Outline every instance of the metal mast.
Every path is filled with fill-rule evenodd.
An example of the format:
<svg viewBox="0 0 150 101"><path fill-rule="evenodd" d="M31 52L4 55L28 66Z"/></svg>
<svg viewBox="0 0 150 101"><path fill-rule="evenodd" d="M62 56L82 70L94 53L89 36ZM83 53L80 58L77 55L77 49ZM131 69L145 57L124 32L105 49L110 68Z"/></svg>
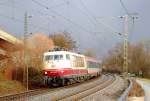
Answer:
<svg viewBox="0 0 150 101"><path fill-rule="evenodd" d="M124 18L124 55L123 58L124 56L123 68L125 72L128 72L128 15L126 15L122 18Z"/></svg>
<svg viewBox="0 0 150 101"><path fill-rule="evenodd" d="M24 17L24 78L23 76L24 80L24 84L27 84L26 85L27 91L28 89L28 67L27 58L26 54L27 56L26 47L26 39L28 32L28 16L27 12L25 12ZM26 79L25 80L25 78L26 78ZM27 83L25 83L25 82L26 82Z"/></svg>

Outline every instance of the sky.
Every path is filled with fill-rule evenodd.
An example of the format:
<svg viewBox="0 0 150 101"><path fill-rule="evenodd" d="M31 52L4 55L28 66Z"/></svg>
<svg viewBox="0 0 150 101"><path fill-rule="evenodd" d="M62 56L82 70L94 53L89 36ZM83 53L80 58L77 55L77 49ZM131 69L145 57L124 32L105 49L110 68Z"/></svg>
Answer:
<svg viewBox="0 0 150 101"><path fill-rule="evenodd" d="M83 54L87 49L91 49L95 52L98 57L103 57L107 55L108 50L112 48L117 43L123 41L123 37L117 34L119 33L123 33L124 23L122 19L118 17L126 15L126 12L122 5L121 6L120 0L0 0L0 28L5 31L19 38L23 37L24 29L24 13L27 12L29 16L33 16L28 19L28 33L43 33L47 35L51 34L55 32L65 31L69 32L75 41L77 41L77 45ZM137 13L138 19L135 20L133 25L133 20L129 16L129 41L132 43L136 42L139 40L145 40L150 38L149 28L150 24L150 0L122 0L122 1L129 13Z"/></svg>

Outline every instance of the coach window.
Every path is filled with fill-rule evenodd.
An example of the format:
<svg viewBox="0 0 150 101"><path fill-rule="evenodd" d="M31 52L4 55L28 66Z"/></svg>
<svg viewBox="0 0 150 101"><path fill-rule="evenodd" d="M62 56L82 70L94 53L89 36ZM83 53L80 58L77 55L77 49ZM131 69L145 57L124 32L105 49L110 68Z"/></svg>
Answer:
<svg viewBox="0 0 150 101"><path fill-rule="evenodd" d="M84 60L85 59L81 58L81 66L84 67Z"/></svg>
<svg viewBox="0 0 150 101"><path fill-rule="evenodd" d="M84 67L84 62L82 57L79 57L78 60L78 66L80 67Z"/></svg>
<svg viewBox="0 0 150 101"><path fill-rule="evenodd" d="M77 67L75 65L75 57L76 56L72 55L72 63L73 67Z"/></svg>
<svg viewBox="0 0 150 101"><path fill-rule="evenodd" d="M70 55L68 54L66 54L66 59L69 60L70 60Z"/></svg>
<svg viewBox="0 0 150 101"><path fill-rule="evenodd" d="M78 58L79 57L75 56L75 67L78 67Z"/></svg>

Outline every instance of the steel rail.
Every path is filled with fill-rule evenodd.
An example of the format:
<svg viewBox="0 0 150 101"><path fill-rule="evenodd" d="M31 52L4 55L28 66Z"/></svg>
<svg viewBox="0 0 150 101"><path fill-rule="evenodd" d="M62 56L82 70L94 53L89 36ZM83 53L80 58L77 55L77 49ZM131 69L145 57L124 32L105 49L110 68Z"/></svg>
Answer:
<svg viewBox="0 0 150 101"><path fill-rule="evenodd" d="M84 83L87 83L95 80L98 78L93 78L95 79L88 80L84 82L74 84L67 86L55 88L44 88L33 90L31 90L27 91L14 94L4 95L5 96L0 96L0 101L16 101L17 100L18 101L20 99L24 99L22 98L26 99L30 98L29 97L37 95L46 93L53 92L64 89L74 87Z"/></svg>
<svg viewBox="0 0 150 101"><path fill-rule="evenodd" d="M64 101L68 100L66 101L76 101L89 95L101 90L105 88L111 84L116 80L116 77L114 76L107 75L109 76L109 78L100 83L93 87L93 84L92 87L86 87L88 88L81 91L70 93L66 94L68 95L60 96L58 98L58 95L55 99L55 97L52 99L50 100L53 101L64 100Z"/></svg>
<svg viewBox="0 0 150 101"><path fill-rule="evenodd" d="M45 92L47 90L45 89L37 89L35 90L31 90L27 91L14 94L4 95L6 96L0 96L0 101L11 101L19 99L25 97L27 97L35 95L39 93Z"/></svg>

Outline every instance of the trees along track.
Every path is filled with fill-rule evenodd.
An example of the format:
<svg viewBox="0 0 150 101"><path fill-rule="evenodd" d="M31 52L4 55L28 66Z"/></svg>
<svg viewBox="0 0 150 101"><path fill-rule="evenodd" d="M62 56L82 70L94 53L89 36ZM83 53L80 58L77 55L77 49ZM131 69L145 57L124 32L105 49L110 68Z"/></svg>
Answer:
<svg viewBox="0 0 150 101"><path fill-rule="evenodd" d="M39 98L36 97L41 97L46 94L49 94L47 95L51 98L48 101L67 100L67 99L70 100L68 99L74 100L78 100L93 93L105 88L106 87L112 83L116 80L116 77L111 75L104 75L101 77L102 78L97 80L93 79L95 80L90 80L83 83L81 83L81 85L83 84L82 88L78 88L78 84L74 84L69 86L56 88L43 89L31 90L24 92L16 94L8 95L4 96L0 96L0 101L13 101L26 100L30 101L30 100L34 101L35 98L35 101L38 101ZM48 98L46 96L46 99L44 97L41 99L45 100Z"/></svg>

